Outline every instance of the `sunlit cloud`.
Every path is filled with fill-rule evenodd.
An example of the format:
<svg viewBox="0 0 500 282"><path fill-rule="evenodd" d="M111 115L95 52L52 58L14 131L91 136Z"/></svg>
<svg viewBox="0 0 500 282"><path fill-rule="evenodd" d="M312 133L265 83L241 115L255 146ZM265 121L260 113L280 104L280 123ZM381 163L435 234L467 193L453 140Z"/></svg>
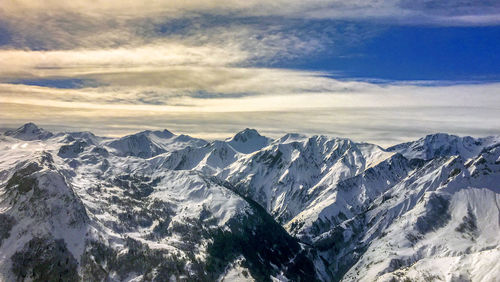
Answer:
<svg viewBox="0 0 500 282"><path fill-rule="evenodd" d="M95 16L100 15L123 20L158 17L176 18L199 14L255 16L270 16L307 17L311 16L329 18L338 18L342 19L349 18L361 19L368 18L399 18L403 16L412 16L416 17L427 15L426 20L433 15L454 17L455 16L491 14L499 13L500 7L497 1L491 0L474 1L470 0L459 1L451 0L384 0L380 1L368 0L356 0L352 1L338 0L285 1L281 0L269 2L261 0L241 1L235 0L213 1L204 0L182 1L168 1L162 0L142 2L124 0L99 0L90 2L83 0L66 1L54 0L21 0L5 2L3 6L4 13L15 14L22 12L32 15L66 13L71 12L77 15Z"/></svg>
<svg viewBox="0 0 500 282"><path fill-rule="evenodd" d="M225 138L246 127L254 127L273 137L292 131L314 134L328 134L388 145L418 137L427 133L443 131L459 134L487 135L498 130L498 115L500 98L497 94L499 84L457 85L428 87L411 84L379 85L362 82L341 82L329 79L332 84L343 91L333 91L322 89L316 91L266 94L262 93L240 97L224 96L206 98L197 96L181 95L167 99L160 95L158 103L145 102L140 99L151 99L148 95L156 95L154 91L142 94L107 88L59 89L35 86L0 84L0 118L5 126L13 126L21 122L33 120L56 130L76 128L90 129L104 135L119 136L143 129L159 129L164 128L205 138ZM312 84L323 77L302 75L301 84L308 80ZM270 82L269 88L279 88L279 84L298 79L286 80L286 71L275 86ZM254 91L259 88L255 86L249 86Z"/></svg>

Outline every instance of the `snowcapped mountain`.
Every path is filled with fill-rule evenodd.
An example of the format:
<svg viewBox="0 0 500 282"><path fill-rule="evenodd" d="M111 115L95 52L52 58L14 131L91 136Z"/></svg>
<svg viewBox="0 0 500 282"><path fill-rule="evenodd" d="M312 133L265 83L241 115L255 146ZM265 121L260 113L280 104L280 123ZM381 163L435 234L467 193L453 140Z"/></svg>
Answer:
<svg viewBox="0 0 500 282"><path fill-rule="evenodd" d="M4 133L5 136L10 136L14 138L27 141L38 140L45 140L53 136L53 134L52 133L38 127L33 123L27 123L15 130L10 130Z"/></svg>
<svg viewBox="0 0 500 282"><path fill-rule="evenodd" d="M500 271L500 137L477 138L438 134L385 149L376 145L338 138L289 134L275 140L260 135L256 130L246 129L227 140L210 142L166 131L146 131L116 139L98 137L89 132L80 132L52 134L31 123L4 134L0 141L0 280L203 281L392 281L499 281Z"/></svg>
<svg viewBox="0 0 500 282"><path fill-rule="evenodd" d="M175 135L167 130L162 131L145 131L135 134L126 136L116 140L111 140L105 144L110 148L114 149L116 154L122 156L134 156L144 158L148 158L170 151L178 150L187 146L200 146L206 144L206 141L194 138L184 135Z"/></svg>
<svg viewBox="0 0 500 282"><path fill-rule="evenodd" d="M254 129L248 128L238 133L233 137L226 141L236 151L244 154L248 154L257 151L270 144L272 139L262 136Z"/></svg>
<svg viewBox="0 0 500 282"><path fill-rule="evenodd" d="M476 138L468 137L462 137L441 133L429 135L416 141L401 144L388 148L388 151L398 152L411 159L416 158L427 160L440 156L444 156L459 155L466 158L470 158L476 156L483 148L496 144L500 141L498 137Z"/></svg>

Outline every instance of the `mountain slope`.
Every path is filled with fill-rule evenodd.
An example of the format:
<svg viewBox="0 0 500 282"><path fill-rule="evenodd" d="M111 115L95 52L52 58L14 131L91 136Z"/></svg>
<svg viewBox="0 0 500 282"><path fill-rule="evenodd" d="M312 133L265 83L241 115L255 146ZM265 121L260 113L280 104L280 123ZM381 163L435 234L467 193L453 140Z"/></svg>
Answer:
<svg viewBox="0 0 500 282"><path fill-rule="evenodd" d="M385 149L372 144L358 143L348 139L290 134L274 140L262 136L255 130L247 129L226 140L209 142L164 131L146 131L116 139L98 137L88 132L49 134L32 123L4 134L0 141L0 280L126 280L150 280L231 281L235 279L265 281L275 280L308 281L430 281L495 281L500 275L500 158L500 137L477 138L438 134Z"/></svg>
<svg viewBox="0 0 500 282"><path fill-rule="evenodd" d="M27 143L26 150L12 150L15 140L1 152L2 161L1 166L1 215L7 223L4 227L0 249L3 258L0 262L2 280L30 279L96 280L109 279L117 282L126 279L141 279L162 281L174 278L204 281L216 280L225 275L226 268L234 264L249 277L264 281L280 276L296 280L315 280L315 273L311 261L306 257L304 248L256 204L243 198L229 189L194 171L154 171L143 158L126 158L116 155L99 153L103 148L80 139L67 143L59 143L60 138L54 138L43 147L36 143ZM52 272L43 272L43 268L51 268Z"/></svg>
<svg viewBox="0 0 500 282"><path fill-rule="evenodd" d="M498 160L500 152L496 147L465 163L461 157L454 157L437 160L426 168L427 173L413 176L395 187L389 192L394 196L381 205L373 208L367 214L367 222L374 221L372 226L377 226L377 222L384 213L384 219L393 223L384 230L384 234L372 241L366 252L346 276L346 280L355 277L378 277L381 282L396 277L407 277L412 280L426 280L426 276L449 280L495 281L500 274L500 269L498 263L500 235L499 221L500 217L500 169ZM417 183L425 181L428 186Z"/></svg>

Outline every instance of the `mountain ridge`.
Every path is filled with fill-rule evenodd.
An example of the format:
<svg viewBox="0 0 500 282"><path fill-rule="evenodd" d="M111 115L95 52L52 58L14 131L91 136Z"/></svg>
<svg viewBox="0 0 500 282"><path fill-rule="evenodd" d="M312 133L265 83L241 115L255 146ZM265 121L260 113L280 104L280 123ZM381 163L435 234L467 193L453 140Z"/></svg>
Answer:
<svg viewBox="0 0 500 282"><path fill-rule="evenodd" d="M315 135L287 134L277 139L267 138L248 128L225 140L210 142L165 131L145 131L119 138L102 138L86 132L48 134L32 123L0 138L0 212L6 231L0 232L0 251L9 255L0 260L0 279L45 279L34 269L45 264L70 274L72 278L121 280L126 277L149 280L161 279L222 280L227 276L250 280L386 281L423 280L433 276L443 280L467 279L478 282L500 276L500 243L496 236L500 231L500 137L473 138L444 134L429 135L418 140L385 148L372 144L355 142L349 139ZM79 211L74 225L58 217L57 212ZM45 261L36 260L31 245L47 248ZM59 258L69 262L67 267L57 268ZM58 248L71 252L71 257L58 252ZM44 216L31 217L40 211ZM130 269L120 268L124 265L131 264ZM24 272L18 265L27 265ZM39 205L49 208L36 210Z"/></svg>

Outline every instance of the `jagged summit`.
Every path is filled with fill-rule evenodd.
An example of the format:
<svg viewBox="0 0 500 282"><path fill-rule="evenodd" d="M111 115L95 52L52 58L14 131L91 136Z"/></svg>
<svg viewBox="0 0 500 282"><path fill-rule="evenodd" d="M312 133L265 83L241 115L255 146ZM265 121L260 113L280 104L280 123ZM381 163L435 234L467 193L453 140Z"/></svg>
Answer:
<svg viewBox="0 0 500 282"><path fill-rule="evenodd" d="M126 156L134 156L144 158L150 158L160 154L189 146L193 146L198 147L206 144L206 141L185 135L176 135L166 129L162 131L155 131L147 130L134 134L125 136L121 138L106 143L106 145L116 150L119 155Z"/></svg>
<svg viewBox="0 0 500 282"><path fill-rule="evenodd" d="M36 125L36 124L32 122L29 122L25 124L18 128L19 129L23 129L28 130L28 129L32 130L36 130L40 128Z"/></svg>
<svg viewBox="0 0 500 282"><path fill-rule="evenodd" d="M237 151L241 153L247 154L252 153L263 148L264 147L270 144L274 140L261 135L254 129L247 128L242 131L238 133L227 141L229 145Z"/></svg>
<svg viewBox="0 0 500 282"><path fill-rule="evenodd" d="M50 132L45 130L44 129L39 127L35 124L31 122L30 122L28 123L27 123L15 130L10 130L5 132L5 135L8 136L18 139L27 141L38 140L45 140L53 136L53 133Z"/></svg>
<svg viewBox="0 0 500 282"><path fill-rule="evenodd" d="M282 143L287 143L300 141L305 139L309 137L308 136L303 134L295 133L288 133L286 134L277 140L277 142Z"/></svg>
<svg viewBox="0 0 500 282"><path fill-rule="evenodd" d="M468 136L461 137L444 133L437 133L428 135L415 141L399 144L388 148L387 151L398 152L409 158L418 158L427 160L437 157L459 155L467 159L476 155L486 147L498 141L498 137L493 137L493 136L481 138L475 138Z"/></svg>
<svg viewBox="0 0 500 282"><path fill-rule="evenodd" d="M153 130L147 130L134 134L135 135L154 135L160 138L164 138L166 139L171 138L176 135L170 131L166 129L162 130L157 130L151 131Z"/></svg>
<svg viewBox="0 0 500 282"><path fill-rule="evenodd" d="M248 128L245 129L237 133L232 139L233 140L243 142L245 142L250 139L258 137L261 137L257 130Z"/></svg>

